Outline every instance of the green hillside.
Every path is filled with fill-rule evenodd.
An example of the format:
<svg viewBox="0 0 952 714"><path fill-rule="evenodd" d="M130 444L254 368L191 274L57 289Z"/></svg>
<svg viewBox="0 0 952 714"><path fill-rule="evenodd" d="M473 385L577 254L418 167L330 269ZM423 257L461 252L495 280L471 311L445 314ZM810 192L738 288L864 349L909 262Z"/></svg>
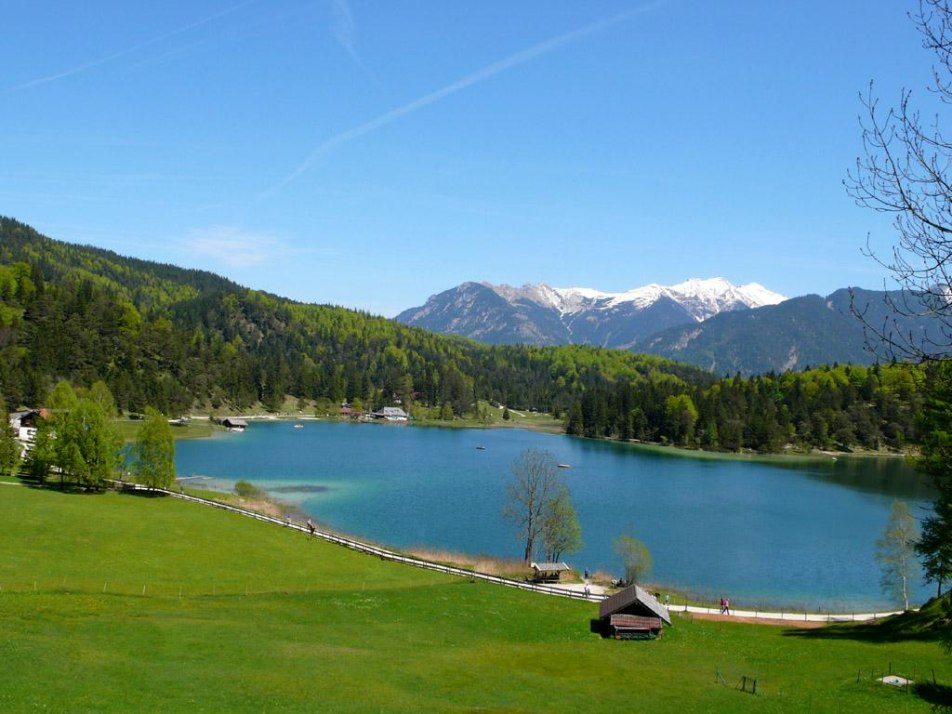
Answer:
<svg viewBox="0 0 952 714"><path fill-rule="evenodd" d="M413 402L436 408L448 403L458 417L479 399L554 412L563 411L589 385L617 377L635 380L659 373L680 382L710 380L704 372L656 358L588 348L545 349L489 348L466 340L438 335L340 307L302 304L235 284L212 274L118 256L109 251L55 241L12 219L0 218L0 391L10 407L40 404L59 378L83 388L104 379L121 410L139 411L149 404L168 414L183 413L195 407L242 410L257 405L277 410L289 396L332 404L358 399L370 406Z"/></svg>
<svg viewBox="0 0 952 714"><path fill-rule="evenodd" d="M115 494L78 495L0 484L0 656L3 662L0 708L6 712L315 712L591 711L716 712L926 712L952 679L952 663L928 633L907 637L892 629L880 638L863 628L836 627L830 633L678 618L659 642L606 641L588 630L597 605L518 591L427 572L365 556L266 523L180 501ZM872 681L891 668L893 672L939 683L905 692ZM757 695L739 690L744 677L757 680Z"/></svg>

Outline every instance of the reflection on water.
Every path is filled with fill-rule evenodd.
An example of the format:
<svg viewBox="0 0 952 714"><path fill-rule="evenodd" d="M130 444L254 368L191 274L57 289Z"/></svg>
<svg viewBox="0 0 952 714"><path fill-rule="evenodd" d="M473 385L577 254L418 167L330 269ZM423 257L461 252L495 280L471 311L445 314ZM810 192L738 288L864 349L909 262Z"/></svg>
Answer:
<svg viewBox="0 0 952 714"><path fill-rule="evenodd" d="M937 494L928 477L911 469L901 457L878 458L860 457L847 457L808 463L797 470L813 478L817 478L830 483L856 490L908 501L932 501Z"/></svg>
<svg viewBox="0 0 952 714"><path fill-rule="evenodd" d="M710 597L729 596L738 604L795 606L828 610L883 609L891 604L881 594L874 550L895 499L907 500L914 514L925 514L933 495L926 482L899 459L852 458L814 460L690 458L673 451L504 429L486 431L312 422L306 430L279 423L253 423L245 433L178 444L178 472L248 480L342 531L397 547L423 545L478 554L517 558L522 552L514 528L501 516L512 463L524 448L545 448L571 469L563 470L582 527L584 548L566 558L573 567L619 574L622 569L612 543L629 529L649 547L655 563L652 580Z"/></svg>

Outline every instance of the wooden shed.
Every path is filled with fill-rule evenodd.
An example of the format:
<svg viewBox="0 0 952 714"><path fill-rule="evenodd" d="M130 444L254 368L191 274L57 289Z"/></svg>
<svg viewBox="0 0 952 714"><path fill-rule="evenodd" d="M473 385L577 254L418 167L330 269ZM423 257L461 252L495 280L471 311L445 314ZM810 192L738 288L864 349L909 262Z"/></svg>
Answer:
<svg viewBox="0 0 952 714"><path fill-rule="evenodd" d="M632 585L601 601L599 614L602 625L603 635L620 639L654 639L661 636L663 624L671 625L670 615L667 608L652 595L637 585Z"/></svg>
<svg viewBox="0 0 952 714"><path fill-rule="evenodd" d="M231 431L243 431L247 428L247 423L244 419L232 417L226 417L220 421L223 426Z"/></svg>
<svg viewBox="0 0 952 714"><path fill-rule="evenodd" d="M538 563L532 562L531 567L533 570L533 579L538 582L559 582L563 573L571 572L571 568L564 562L554 563Z"/></svg>

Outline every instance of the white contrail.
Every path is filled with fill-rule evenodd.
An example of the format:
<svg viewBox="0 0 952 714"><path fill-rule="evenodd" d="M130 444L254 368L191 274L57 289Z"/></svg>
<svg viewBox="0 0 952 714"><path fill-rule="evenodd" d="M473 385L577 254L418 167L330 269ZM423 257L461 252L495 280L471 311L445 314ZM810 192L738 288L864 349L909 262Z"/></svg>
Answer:
<svg viewBox="0 0 952 714"><path fill-rule="evenodd" d="M667 0L660 0L591 24L576 30L551 38L484 67L444 87L381 115L365 123L335 135L315 148L297 168L281 181L261 194L259 199L273 195L298 178L325 154L335 148L474 85L512 68L530 61L588 36L602 31L663 4Z"/></svg>
<svg viewBox="0 0 952 714"><path fill-rule="evenodd" d="M340 44L350 56L355 63L363 69L363 64L355 49L354 40L355 25L352 13L349 4L344 0L333 0L333 6L332 8L334 17L333 30L335 37Z"/></svg>
<svg viewBox="0 0 952 714"><path fill-rule="evenodd" d="M64 78L78 74L108 63L169 38L189 31L232 13L248 5L258 2L258 0L244 0L244 1L220 11L214 14L184 26L164 33L130 47L60 72L55 74L39 78L1 90L0 94L6 94L55 81Z"/></svg>

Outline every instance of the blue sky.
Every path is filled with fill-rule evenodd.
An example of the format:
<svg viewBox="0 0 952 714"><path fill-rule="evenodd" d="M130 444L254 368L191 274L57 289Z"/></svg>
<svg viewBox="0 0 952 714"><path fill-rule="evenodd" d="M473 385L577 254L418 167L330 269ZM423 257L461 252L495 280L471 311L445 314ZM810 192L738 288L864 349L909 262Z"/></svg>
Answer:
<svg viewBox="0 0 952 714"><path fill-rule="evenodd" d="M901 0L671 0L655 2L548 0L452 2L437 0L243 0L36 2L6 0L0 61L0 211L60 240L95 245L123 254L221 273L245 285L307 302L336 304L391 316L465 280L623 290L721 275L738 284L755 281L786 295L823 294L850 285L882 289L885 271L861 252L868 236L880 252L895 240L889 219L853 205L841 182L861 151L859 94L872 79L883 102L894 105L903 86L925 99L932 61L906 14L915 4Z"/></svg>

